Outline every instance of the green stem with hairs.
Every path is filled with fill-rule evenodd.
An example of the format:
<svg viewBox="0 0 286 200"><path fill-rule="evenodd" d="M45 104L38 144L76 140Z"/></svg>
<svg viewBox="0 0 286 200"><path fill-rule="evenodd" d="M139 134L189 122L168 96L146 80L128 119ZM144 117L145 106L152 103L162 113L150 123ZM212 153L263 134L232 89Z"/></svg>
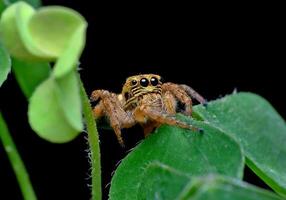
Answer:
<svg viewBox="0 0 286 200"><path fill-rule="evenodd" d="M0 112L0 140L1 140L5 150L7 154L15 174L20 188L24 199L27 200L35 200L37 199L31 183L29 177L28 173L20 156L17 150L12 138L10 134L7 126Z"/></svg>
<svg viewBox="0 0 286 200"><path fill-rule="evenodd" d="M92 181L92 199L95 200L100 200L102 199L101 186L101 166L100 157L99 138L98 133L96 125L89 99L86 93L82 82L80 80L80 87L82 102L83 112L85 120L88 136L88 140L91 156L91 165L92 169L91 173Z"/></svg>

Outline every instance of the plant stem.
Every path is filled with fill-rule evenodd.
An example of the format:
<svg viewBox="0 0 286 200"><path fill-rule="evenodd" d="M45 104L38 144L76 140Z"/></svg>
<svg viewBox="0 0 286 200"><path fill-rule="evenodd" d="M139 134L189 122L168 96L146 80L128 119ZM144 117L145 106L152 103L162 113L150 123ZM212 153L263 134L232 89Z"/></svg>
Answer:
<svg viewBox="0 0 286 200"><path fill-rule="evenodd" d="M3 117L2 116L0 112L0 139L2 142L11 164L19 184L23 197L26 200L35 200L37 199L31 183L29 177L28 172L27 172L23 162L18 152L11 136L9 132L6 124Z"/></svg>
<svg viewBox="0 0 286 200"><path fill-rule="evenodd" d="M83 109L83 112L86 124L88 136L88 141L90 149L91 157L91 165L92 169L91 173L92 181L92 199L95 200L100 200L102 199L101 186L101 166L100 157L99 138L98 133L96 125L89 99L86 93L82 82L80 80L80 86Z"/></svg>

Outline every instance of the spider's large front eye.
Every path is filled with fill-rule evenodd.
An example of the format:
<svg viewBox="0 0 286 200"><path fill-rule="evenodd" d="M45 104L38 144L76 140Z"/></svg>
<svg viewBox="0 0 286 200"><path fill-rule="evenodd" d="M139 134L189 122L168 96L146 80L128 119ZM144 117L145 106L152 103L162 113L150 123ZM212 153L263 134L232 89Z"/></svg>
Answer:
<svg viewBox="0 0 286 200"><path fill-rule="evenodd" d="M151 84L154 86L158 85L158 79L156 77L152 77L150 80Z"/></svg>
<svg viewBox="0 0 286 200"><path fill-rule="evenodd" d="M149 83L148 79L144 78L143 77L140 81L140 85L144 87L146 87L150 84Z"/></svg>

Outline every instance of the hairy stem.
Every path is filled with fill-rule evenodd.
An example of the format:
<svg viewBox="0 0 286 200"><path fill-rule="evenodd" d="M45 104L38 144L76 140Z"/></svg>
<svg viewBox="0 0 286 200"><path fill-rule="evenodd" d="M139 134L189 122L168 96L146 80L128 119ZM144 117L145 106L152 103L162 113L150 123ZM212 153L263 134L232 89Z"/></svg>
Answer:
<svg viewBox="0 0 286 200"><path fill-rule="evenodd" d="M11 136L9 132L6 124L3 117L2 116L0 112L0 139L2 142L11 164L19 184L23 197L26 200L35 200L37 199L31 183L29 177L28 172L27 172L23 162L18 152Z"/></svg>
<svg viewBox="0 0 286 200"><path fill-rule="evenodd" d="M91 165L92 169L91 173L92 181L92 199L95 200L100 200L102 199L101 186L101 170L100 155L99 140L98 133L94 117L93 116L92 109L87 95L83 86L82 81L81 84L81 95L83 107L83 112L85 120L88 136L88 140L91 156Z"/></svg>

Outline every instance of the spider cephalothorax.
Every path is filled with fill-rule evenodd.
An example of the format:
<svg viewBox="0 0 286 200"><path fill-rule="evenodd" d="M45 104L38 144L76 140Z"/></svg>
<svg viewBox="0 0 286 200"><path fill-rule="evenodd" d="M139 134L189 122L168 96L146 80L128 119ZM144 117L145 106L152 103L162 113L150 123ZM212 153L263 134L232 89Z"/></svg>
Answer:
<svg viewBox="0 0 286 200"><path fill-rule="evenodd" d="M145 74L147 75L140 75L129 77L126 81L123 87L122 93L124 97L124 109L127 110L131 110L137 107L138 104L142 101L144 96L149 95L159 96L155 99L158 101L159 99L157 98L161 98L162 90L162 86L161 77L157 75L149 74Z"/></svg>
<svg viewBox="0 0 286 200"><path fill-rule="evenodd" d="M191 116L192 110L192 101L191 97L197 99L200 103L204 104L207 102L200 95L187 85L180 85L172 83L162 83L160 75L150 74L144 74L140 75L128 77L123 87L122 93L118 95L105 90L96 90L92 92L91 98L92 102L100 98L100 102L95 106L93 110L96 119L105 115L109 118L111 127L113 128L120 144L123 145L124 143L121 136L121 128L129 128L137 123L141 124L144 129L144 135L146 136L155 128L162 124L175 125L184 128L189 128L193 130L198 130L197 128L178 120L174 118L176 111L178 101L185 105L184 114Z"/></svg>

